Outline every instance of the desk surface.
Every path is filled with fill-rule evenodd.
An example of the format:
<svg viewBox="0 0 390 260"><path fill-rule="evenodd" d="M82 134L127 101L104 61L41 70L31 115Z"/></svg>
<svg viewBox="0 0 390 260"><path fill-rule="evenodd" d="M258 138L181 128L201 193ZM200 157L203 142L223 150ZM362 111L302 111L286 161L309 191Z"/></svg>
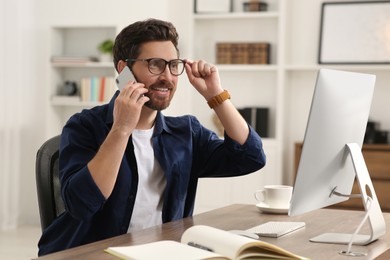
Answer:
<svg viewBox="0 0 390 260"><path fill-rule="evenodd" d="M116 246L133 245L162 240L174 240L179 241L182 234L188 227L201 224L208 225L226 230L239 229L244 230L269 221L303 221L307 223L305 228L279 238L260 238L263 240L279 246L297 254L308 257L312 259L341 259L345 260L350 259L390 259L390 232L388 232L378 240L366 246L353 246L351 250L368 252L368 257L348 257L339 255L338 252L347 249L346 245L329 244L315 243L309 242L309 238L322 233L332 232L339 233L353 233L356 228L364 216L364 212L358 211L339 210L331 209L322 209L304 214L300 216L290 217L286 215L266 214L262 213L253 205L247 205L237 204L204 213L180 220L143 230L93 243L48 255L38 258L43 260L46 259L118 259L102 251L109 246ZM388 226L390 226L390 213L384 213L385 220ZM361 233L368 232L368 227L364 226Z"/></svg>

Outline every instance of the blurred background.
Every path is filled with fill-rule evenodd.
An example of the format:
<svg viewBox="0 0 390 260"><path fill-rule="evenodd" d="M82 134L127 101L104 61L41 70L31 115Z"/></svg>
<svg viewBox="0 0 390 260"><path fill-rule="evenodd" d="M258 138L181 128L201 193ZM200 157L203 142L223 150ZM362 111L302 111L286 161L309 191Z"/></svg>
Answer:
<svg viewBox="0 0 390 260"><path fill-rule="evenodd" d="M233 203L255 203L252 192L266 184L293 184L295 173L296 144L302 142L318 69L322 67L377 74L377 82L370 117L370 128L375 127L378 138L372 137L367 142L386 145L388 141L387 132L390 128L389 110L390 84L389 64L378 64L369 44L366 51L368 63L359 61L337 60L336 64L323 64L319 59L322 14L322 0L268 0L264 1L216 0L211 4L204 0L153 0L147 1L125 0L104 1L100 0L67 1L53 0L1 0L0 5L0 210L0 256L6 259L32 257L36 254L36 244L41 232L35 180L35 158L37 150L45 140L60 133L63 126L70 115L83 109L104 103L116 88L112 81L116 74L111 61L103 56L104 46L100 46L107 40L113 40L118 32L130 23L152 17L170 21L177 27L180 37L179 47L183 58L202 59L218 64L223 86L231 92L233 102L263 138L268 161L265 169L240 179L201 180L196 206L197 213ZM170 108L164 113L168 115L195 114L204 125L220 133L221 129L204 100L194 91L183 73L180 79L178 90ZM390 21L380 21L378 25L379 34L385 43L383 52L386 59L390 52ZM341 35L331 34L335 42ZM372 41L374 37L354 40ZM211 190L216 196L209 197Z"/></svg>

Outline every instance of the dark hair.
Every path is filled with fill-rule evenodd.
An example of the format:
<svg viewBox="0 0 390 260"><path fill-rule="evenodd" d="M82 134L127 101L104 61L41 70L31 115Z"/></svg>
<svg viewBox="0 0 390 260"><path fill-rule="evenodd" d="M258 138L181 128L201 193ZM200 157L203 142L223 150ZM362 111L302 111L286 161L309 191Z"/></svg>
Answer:
<svg viewBox="0 0 390 260"><path fill-rule="evenodd" d="M141 44L152 41L171 41L179 54L178 45L178 39L179 37L175 27L174 27L172 23L156 19L148 19L143 21L139 21L129 25L122 30L116 37L113 49L113 53L114 63L115 69L117 69L117 65L120 60L125 60L129 58L137 58L140 53ZM133 64L127 64L131 67Z"/></svg>

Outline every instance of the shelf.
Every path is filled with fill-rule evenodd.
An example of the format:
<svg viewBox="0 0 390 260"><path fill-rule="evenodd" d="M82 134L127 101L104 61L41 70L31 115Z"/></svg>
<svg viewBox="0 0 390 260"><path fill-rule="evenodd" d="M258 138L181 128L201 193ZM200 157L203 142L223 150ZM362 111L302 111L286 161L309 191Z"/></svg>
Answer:
<svg viewBox="0 0 390 260"><path fill-rule="evenodd" d="M277 68L279 68L275 65L261 65L253 64L255 65L249 64L223 64L216 64L217 67L220 72L233 72L231 71L238 72L250 72L273 71L277 71Z"/></svg>
<svg viewBox="0 0 390 260"><path fill-rule="evenodd" d="M113 68L113 63L111 62L89 62L85 63L52 63L52 66L55 67L61 68L65 67L74 68Z"/></svg>
<svg viewBox="0 0 390 260"><path fill-rule="evenodd" d="M286 65L285 68L288 71L316 71L322 68L334 69L343 70L354 70L363 71L372 70L385 71L390 70L390 65L380 65L374 64L370 65L366 64L338 64L330 65L321 64L323 65L317 64L313 65Z"/></svg>
<svg viewBox="0 0 390 260"><path fill-rule="evenodd" d="M107 103L107 102L84 101L80 101L80 97L69 97L57 96L53 96L51 100L50 99L50 104L53 106L59 106L78 107L90 107L100 105Z"/></svg>
<svg viewBox="0 0 390 260"><path fill-rule="evenodd" d="M266 11L268 12L236 12L220 14L194 14L194 18L197 20L206 20L210 19L214 20L221 19L252 19L273 18L278 18L280 13L276 12Z"/></svg>

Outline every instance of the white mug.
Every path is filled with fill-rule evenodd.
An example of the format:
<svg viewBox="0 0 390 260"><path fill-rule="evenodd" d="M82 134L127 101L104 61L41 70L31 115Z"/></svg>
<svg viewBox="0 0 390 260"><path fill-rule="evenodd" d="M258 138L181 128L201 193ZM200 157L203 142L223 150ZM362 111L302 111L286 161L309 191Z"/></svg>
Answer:
<svg viewBox="0 0 390 260"><path fill-rule="evenodd" d="M292 186L282 185L267 185L260 189L255 191L254 195L257 201L261 202L272 208L289 208L292 195L293 188Z"/></svg>

